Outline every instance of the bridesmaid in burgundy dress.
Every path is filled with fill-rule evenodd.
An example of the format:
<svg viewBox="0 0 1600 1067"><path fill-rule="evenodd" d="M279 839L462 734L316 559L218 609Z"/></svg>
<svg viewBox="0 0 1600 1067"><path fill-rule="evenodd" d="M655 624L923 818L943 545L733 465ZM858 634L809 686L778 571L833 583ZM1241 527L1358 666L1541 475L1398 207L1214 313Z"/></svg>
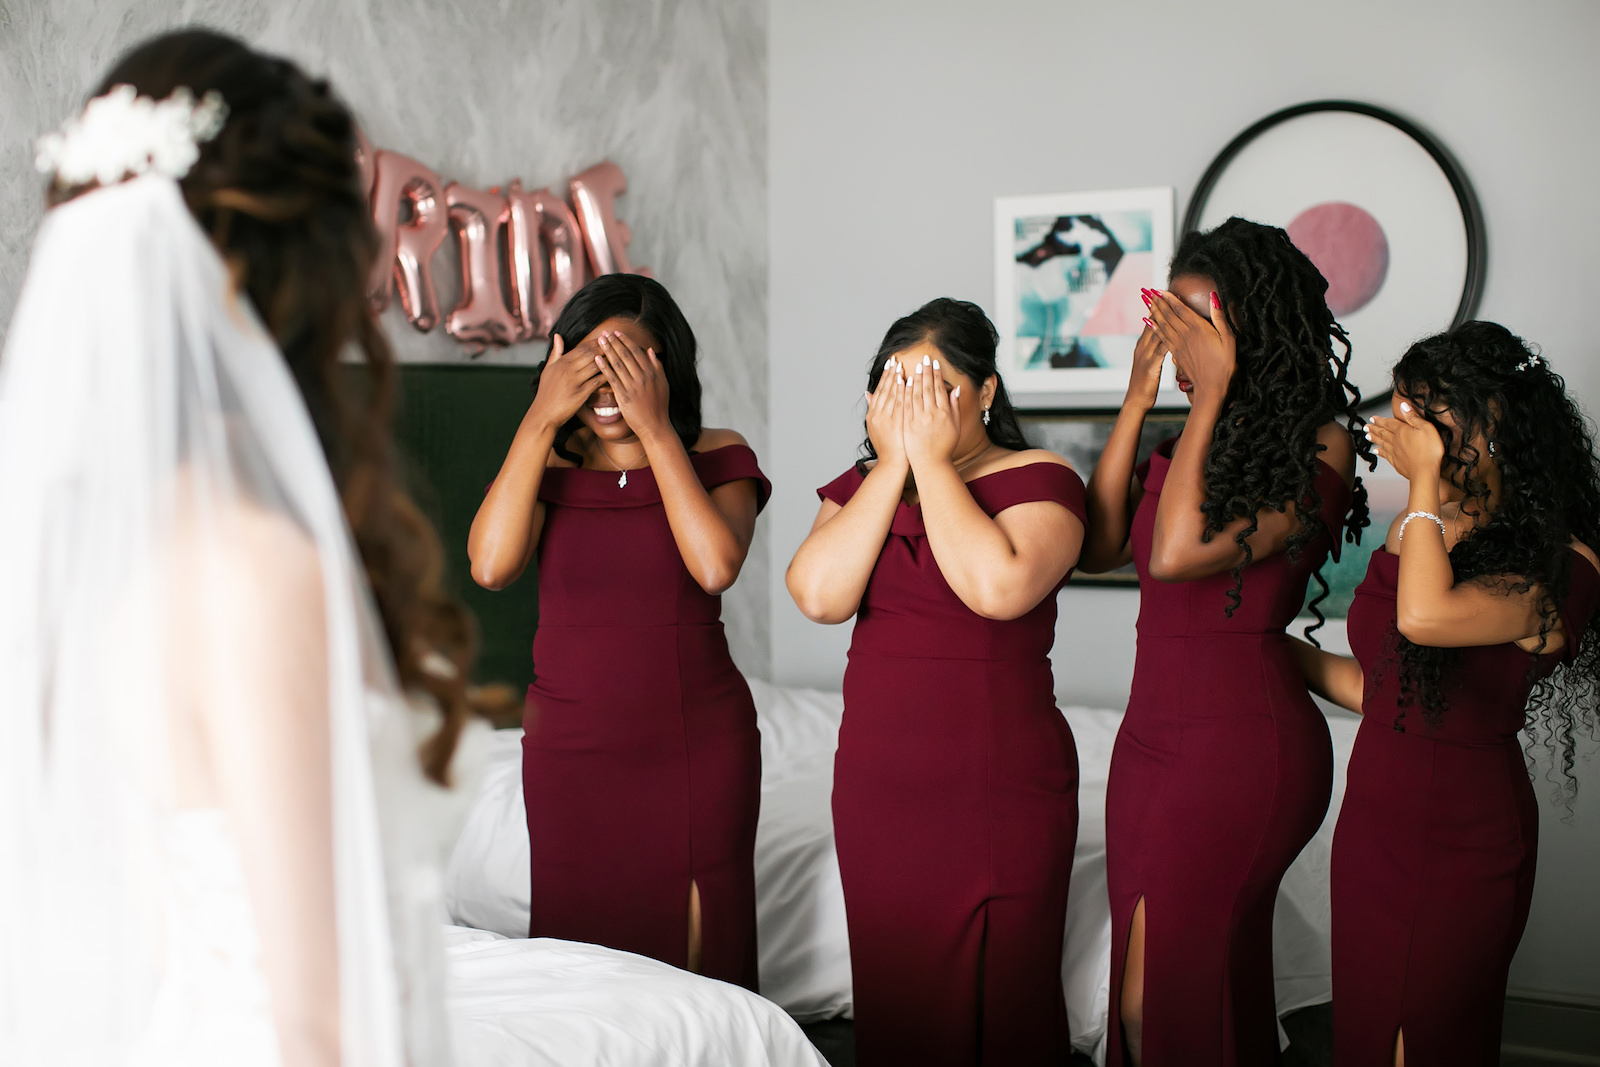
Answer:
<svg viewBox="0 0 1600 1067"><path fill-rule="evenodd" d="M1537 851L1538 807L1517 734L1524 725L1571 766L1574 728L1594 730L1600 689L1600 643L1591 632L1600 591L1594 544L1600 544L1600 475L1587 425L1556 374L1501 325L1474 321L1414 345L1395 368L1394 419L1372 419L1371 440L1409 485L1407 510L1391 527L1351 605L1348 622L1354 660L1301 648L1311 687L1364 716L1354 748L1332 856L1334 1059L1340 1065L1409 1064L1413 1067L1488 1067L1498 1063L1507 973L1529 914Z"/></svg>
<svg viewBox="0 0 1600 1067"><path fill-rule="evenodd" d="M1332 750L1325 721L1305 691L1284 629L1304 603L1308 579L1366 517L1354 479L1356 391L1344 381L1349 347L1325 302L1326 281L1280 229L1232 218L1211 232L1186 235L1174 259L1169 292L1147 291L1150 319L1137 345L1129 392L1089 488L1090 525L1081 566L1087 572L1135 562L1141 590L1137 654L1129 706L1114 749L1107 794L1107 855L1114 938L1108 1064L1275 1064L1278 1054L1271 943L1274 904L1281 876L1324 819L1332 782ZM1192 407L1183 433L1134 470L1138 439L1168 353Z"/></svg>
<svg viewBox="0 0 1600 1067"><path fill-rule="evenodd" d="M1077 827L1077 758L1071 732L1054 704L1050 662L1058 591L1073 564L1082 538L1082 482L1060 456L1027 447L996 369L994 328L976 305L940 298L892 325L870 369L865 460L819 491L822 508L787 573L788 587L805 615L826 624L856 619L844 689L845 713L836 757L833 811L850 938L857 1059L865 1067L991 1064L1000 1067L1064 1063L1070 1051L1060 974L1067 894Z"/></svg>
<svg viewBox="0 0 1600 1067"><path fill-rule="evenodd" d="M657 282L631 274L598 277L571 299L554 328L550 354L536 380L537 393L472 527L469 548L474 579L487 588L502 589L538 557L540 617L534 644L536 680L529 690L525 717L524 788L532 857L531 935L591 942L638 953L755 990L757 961L753 858L760 780L759 739L751 693L730 657L720 618L720 595L738 576L770 488L743 439L734 431L702 428L694 336L677 305Z"/></svg>

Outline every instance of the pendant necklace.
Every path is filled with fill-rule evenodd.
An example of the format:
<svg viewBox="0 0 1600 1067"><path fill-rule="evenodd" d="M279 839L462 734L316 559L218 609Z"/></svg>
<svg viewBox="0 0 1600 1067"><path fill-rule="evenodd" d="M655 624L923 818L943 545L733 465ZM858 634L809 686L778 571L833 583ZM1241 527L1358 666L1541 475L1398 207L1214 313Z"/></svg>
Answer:
<svg viewBox="0 0 1600 1067"><path fill-rule="evenodd" d="M603 446L598 448L602 455L613 468L619 472L620 476L617 484L619 488L625 488L627 484L629 468L623 468L617 465L603 448Z"/></svg>

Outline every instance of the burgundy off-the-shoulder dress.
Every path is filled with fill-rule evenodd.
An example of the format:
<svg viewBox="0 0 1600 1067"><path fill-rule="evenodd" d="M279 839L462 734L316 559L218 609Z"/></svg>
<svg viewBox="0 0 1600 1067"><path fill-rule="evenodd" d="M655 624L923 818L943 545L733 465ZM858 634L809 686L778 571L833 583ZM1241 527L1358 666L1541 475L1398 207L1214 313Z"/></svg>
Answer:
<svg viewBox="0 0 1600 1067"><path fill-rule="evenodd" d="M538 496L548 507L538 552L540 616L533 647L536 679L526 697L523 775L532 869L531 935L595 943L685 966L691 882L699 887L703 917L703 974L757 989L757 954L753 854L759 804L760 745L752 696L730 656L720 618L721 598L706 593L686 568L672 534L653 471L631 470L623 487L616 472L551 467L544 475ZM755 481L761 507L771 491L749 447L734 445L690 455L694 469L707 489L746 478Z"/></svg>
<svg viewBox="0 0 1600 1067"><path fill-rule="evenodd" d="M835 764L833 812L850 939L857 1061L865 1067L987 1064L1002 1067L1064 1063L1070 1050L1060 974L1066 903L1077 828L1077 756L1072 734L1054 702L1050 661L1057 606L1053 593L1020 619L998 622L976 615L952 592L930 550L920 506L900 504L859 607L844 684L845 709ZM980 476L967 484L975 500L990 516L1021 503L1049 500L1083 519L1085 488L1075 472L1046 461ZM864 477L854 468L817 492L843 506L859 488Z"/></svg>
<svg viewBox="0 0 1600 1067"><path fill-rule="evenodd" d="M1324 820L1331 791L1334 758L1326 721L1309 696L1284 630L1303 605L1309 576L1338 545L1353 495L1338 472L1319 460L1317 488L1323 528L1293 562L1280 551L1245 568L1241 605L1226 617L1232 570L1191 581L1170 583L1151 578L1148 567L1157 510L1175 442L1169 439L1139 471L1144 492L1131 526L1131 545L1140 585L1137 650L1129 704L1113 750L1107 793L1107 862L1113 926L1108 1065L1129 1063L1122 1039L1120 997L1132 916L1141 897L1145 904L1143 1063L1145 1067L1276 1064L1278 1057L1271 933L1275 899L1282 875Z"/></svg>
<svg viewBox="0 0 1600 1067"><path fill-rule="evenodd" d="M1331 861L1333 968L1334 1060L1339 1065L1389 1064L1402 1026L1407 1067L1490 1067L1498 1063L1508 971L1529 914L1535 871L1539 820L1536 799L1518 737L1532 685L1574 654L1600 600L1600 573L1574 550L1569 594L1559 610L1567 643L1556 653L1537 656L1512 644L1462 648L1442 683L1446 705L1437 724L1429 724L1419 703L1401 704L1396 598L1400 557L1378 549L1347 615L1350 646L1364 673L1363 717L1350 760Z"/></svg>

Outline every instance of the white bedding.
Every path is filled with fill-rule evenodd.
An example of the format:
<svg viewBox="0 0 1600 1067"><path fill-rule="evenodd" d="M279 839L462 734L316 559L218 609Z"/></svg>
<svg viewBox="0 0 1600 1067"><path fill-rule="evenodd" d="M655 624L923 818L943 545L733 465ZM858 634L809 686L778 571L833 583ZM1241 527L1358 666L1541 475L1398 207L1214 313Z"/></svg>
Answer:
<svg viewBox="0 0 1600 1067"><path fill-rule="evenodd" d="M832 836L830 805L833 756L843 704L839 693L774 687L752 680L762 738L763 777L756 864L761 993L802 1022L851 1014L851 988L844 906ZM1063 711L1075 734L1080 760L1080 827L1072 877L1062 975L1074 1046L1101 1059L1109 999L1110 919L1106 894L1104 804L1107 771L1121 712L1068 706ZM481 792L473 806L446 875L446 898L453 922L519 939L526 934L529 911L529 855L520 779L520 731L498 731ZM1279 1015L1330 999L1328 860L1356 719L1329 717L1335 756L1334 796L1325 823L1286 875L1279 895L1274 932ZM518 943L495 940L488 949L469 944L452 950L457 969L480 953L513 954ZM563 945L566 952L585 948L547 941L521 942L525 945ZM525 1025L508 1017L495 1025L514 1030ZM668 1004L660 1012L681 1014Z"/></svg>
<svg viewBox="0 0 1600 1067"><path fill-rule="evenodd" d="M492 932L446 927L450 979L449 1013L457 1063L474 1067L569 1067L580 1064L601 1067L828 1067L791 1019L771 1002L738 987L702 978L647 958L594 946L548 939L507 939Z"/></svg>

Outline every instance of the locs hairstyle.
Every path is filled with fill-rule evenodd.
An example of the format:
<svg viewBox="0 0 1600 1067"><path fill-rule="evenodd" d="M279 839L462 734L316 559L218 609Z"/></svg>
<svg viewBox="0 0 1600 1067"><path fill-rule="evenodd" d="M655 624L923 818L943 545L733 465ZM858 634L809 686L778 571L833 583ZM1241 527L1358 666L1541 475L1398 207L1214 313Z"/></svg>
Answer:
<svg viewBox="0 0 1600 1067"><path fill-rule="evenodd" d="M393 355L368 302L366 289L379 245L355 162L355 123L324 81L310 78L291 62L254 51L235 38L193 29L156 37L123 56L93 93L96 97L123 83L150 98L163 99L179 87L220 93L229 108L227 123L180 183L188 207L240 278L243 291L282 351L317 429L371 586L402 685L432 693L445 715L444 725L419 751L426 774L442 784L467 717L494 704L493 696L468 689L467 680L475 651L474 625L466 610L442 589L443 555L436 533L399 484L389 430L396 387ZM339 364L346 348L360 356L367 374L357 390ZM53 188L52 202L84 191ZM442 655L454 670L429 667Z"/></svg>
<svg viewBox="0 0 1600 1067"><path fill-rule="evenodd" d="M1006 448L1020 451L1031 447L1024 435L996 364L998 332L980 307L972 302L939 297L894 322L887 331L869 368L868 391L876 390L889 357L925 341L939 350L944 361L979 387L993 375L998 384L989 410L990 419L986 429L991 442ZM866 463L878 457L868 434L864 434L858 468L864 472Z"/></svg>
<svg viewBox="0 0 1600 1067"><path fill-rule="evenodd" d="M1170 275L1202 275L1212 279L1236 339L1236 367L1205 463L1206 499L1202 505L1207 540L1237 518L1250 519L1235 538L1243 553L1225 611L1230 616L1240 603L1244 570L1254 559L1248 539L1257 530L1257 514L1266 507L1281 511L1296 503L1303 517L1315 519L1323 503L1316 489L1319 426L1338 418L1350 429L1357 452L1374 468L1377 461L1360 431L1359 390L1347 379L1351 344L1326 304L1327 282L1305 254L1295 247L1283 229L1232 217L1210 231L1186 233L1174 255ZM1368 521L1365 489L1358 478L1344 536L1356 543ZM1286 553L1293 560L1320 531L1320 521L1307 521L1287 540ZM1308 638L1324 621L1318 606L1329 590L1319 569L1314 576L1320 588L1309 607L1316 620L1306 631Z"/></svg>
<svg viewBox="0 0 1600 1067"><path fill-rule="evenodd" d="M652 335L669 389L668 412L672 427L687 451L693 448L702 431L702 390L696 367L698 345L689 323L669 292L658 281L638 275L617 273L599 276L583 287L566 303L551 332L560 336L569 352L605 321L616 316L634 321ZM574 463L581 458L567 448L571 437L583 426L576 416L556 431L555 452ZM535 371L530 388L536 393L548 357Z"/></svg>
<svg viewBox="0 0 1600 1067"><path fill-rule="evenodd" d="M1395 389L1438 429L1446 449L1442 476L1465 493L1461 510L1483 523L1453 546L1450 559L1456 582L1476 579L1512 594L1538 589L1541 649L1571 588L1571 567L1589 565L1575 559L1571 541L1600 546L1600 477L1592 426L1565 391L1564 380L1503 325L1475 320L1413 344L1394 369ZM1533 686L1527 709L1527 754L1544 745L1558 754L1562 775L1556 794L1570 799L1578 786L1572 773L1577 729L1595 736L1600 705L1600 618L1596 618L1584 634L1566 634L1577 654ZM1461 652L1412 644L1396 633L1403 703L1420 702L1425 720L1436 725L1448 709L1448 677ZM1493 459L1501 475L1500 497L1492 511L1487 510L1489 486L1474 473L1482 457L1471 441L1479 436L1494 444ZM1436 417L1447 408L1458 425L1454 432ZM1530 673L1537 667L1537 656L1529 656Z"/></svg>

